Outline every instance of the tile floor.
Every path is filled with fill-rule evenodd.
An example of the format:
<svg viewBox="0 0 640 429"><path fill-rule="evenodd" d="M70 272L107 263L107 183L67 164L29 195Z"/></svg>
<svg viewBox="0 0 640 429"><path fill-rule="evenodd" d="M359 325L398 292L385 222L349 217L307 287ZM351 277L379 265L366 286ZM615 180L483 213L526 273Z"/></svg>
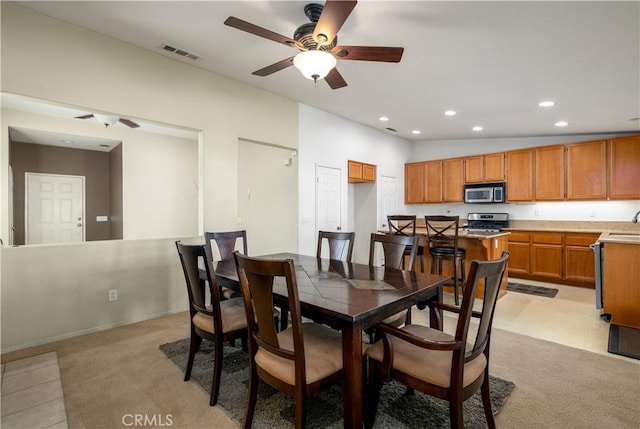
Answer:
<svg viewBox="0 0 640 429"><path fill-rule="evenodd" d="M514 279L518 282L556 288L560 290L555 298L541 297L519 293L509 293L498 301L493 326L502 329L622 359L629 359L607 353L609 324L599 317L599 311L595 309L594 290ZM2 365L2 414L0 426L4 429L18 428L41 429L47 428L56 429L67 428L66 416L56 352L52 352ZM414 311L414 323L427 323L426 311ZM445 294L445 300L453 302L453 297Z"/></svg>
<svg viewBox="0 0 640 429"><path fill-rule="evenodd" d="M51 352L20 360L2 364L1 409L1 417L0 426L4 429L45 429L67 429L66 415L57 356L56 352Z"/></svg>

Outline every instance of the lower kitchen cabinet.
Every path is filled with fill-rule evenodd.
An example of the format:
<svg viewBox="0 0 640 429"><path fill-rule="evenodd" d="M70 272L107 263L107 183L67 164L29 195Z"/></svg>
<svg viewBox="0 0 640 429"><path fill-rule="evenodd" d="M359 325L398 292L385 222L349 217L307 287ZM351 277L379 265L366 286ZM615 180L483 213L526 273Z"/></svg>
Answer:
<svg viewBox="0 0 640 429"><path fill-rule="evenodd" d="M612 315L611 323L633 328L640 329L640 263L640 244L605 243L603 298L604 312Z"/></svg>
<svg viewBox="0 0 640 429"><path fill-rule="evenodd" d="M595 273L594 254L588 246L596 241L600 235L597 233L553 232L525 231L511 231L509 238L509 250L511 254L508 271L510 277L558 283L590 288L595 288Z"/></svg>

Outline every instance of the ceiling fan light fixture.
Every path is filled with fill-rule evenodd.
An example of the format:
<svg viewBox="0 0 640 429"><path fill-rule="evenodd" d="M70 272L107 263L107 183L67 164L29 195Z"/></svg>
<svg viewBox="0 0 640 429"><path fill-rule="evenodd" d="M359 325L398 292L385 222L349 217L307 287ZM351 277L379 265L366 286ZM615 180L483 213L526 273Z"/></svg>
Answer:
<svg viewBox="0 0 640 429"><path fill-rule="evenodd" d="M113 125L119 121L119 118L115 116L99 114L93 114L94 118L99 122L107 127L111 125Z"/></svg>
<svg viewBox="0 0 640 429"><path fill-rule="evenodd" d="M337 62L334 56L327 52L319 50L311 50L307 51L301 52L294 57L293 63L296 68L308 79L316 81L325 78L330 71L336 66Z"/></svg>

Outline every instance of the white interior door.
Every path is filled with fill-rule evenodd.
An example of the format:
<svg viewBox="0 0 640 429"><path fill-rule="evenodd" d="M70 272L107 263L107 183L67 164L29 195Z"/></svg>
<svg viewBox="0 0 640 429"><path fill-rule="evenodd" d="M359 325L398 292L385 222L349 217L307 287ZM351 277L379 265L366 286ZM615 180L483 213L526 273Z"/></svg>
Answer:
<svg viewBox="0 0 640 429"><path fill-rule="evenodd" d="M379 224L382 229L388 229L387 220L387 216L390 215L397 214L397 200L398 198L397 193L398 191L397 178L388 176L381 176L381 205L380 210L381 218Z"/></svg>
<svg viewBox="0 0 640 429"><path fill-rule="evenodd" d="M318 231L342 231L342 221L341 216L342 208L341 179L341 170L336 168L316 166L316 238ZM323 254L326 250L326 255L328 258L328 248L324 247Z"/></svg>
<svg viewBox="0 0 640 429"><path fill-rule="evenodd" d="M84 176L76 176L33 173L25 173L26 192L25 203L25 224L26 244L42 244L80 242L84 241Z"/></svg>

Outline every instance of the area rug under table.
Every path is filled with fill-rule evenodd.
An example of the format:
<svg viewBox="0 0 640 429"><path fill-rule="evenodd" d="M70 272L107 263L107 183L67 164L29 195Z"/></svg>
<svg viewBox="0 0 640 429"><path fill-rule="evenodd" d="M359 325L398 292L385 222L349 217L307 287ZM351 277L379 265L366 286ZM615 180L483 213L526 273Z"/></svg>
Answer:
<svg viewBox="0 0 640 429"><path fill-rule="evenodd" d="M381 393L375 428L449 428L449 410L447 402L417 392L412 395L407 395L405 386L395 382L386 383ZM238 347L232 347L225 344L220 392L218 404L235 420L239 423L243 421L247 403L248 385L248 355ZM258 429L276 429L293 427L295 411L293 399L280 393L261 381L253 426ZM342 386L336 385L325 390L320 395L308 399L307 428L343 428L343 409ZM191 380L196 382L209 394L211 389L213 346L212 342L204 341L194 360ZM189 342L187 338L176 342L161 345L160 348L173 363L181 370L181 374L176 374L176 381L181 383L186 365ZM485 428L486 423L479 393L464 402L465 428ZM491 376L490 380L493 411L497 414L514 387L514 383ZM203 395L202 402L204 406L208 406L209 397Z"/></svg>

